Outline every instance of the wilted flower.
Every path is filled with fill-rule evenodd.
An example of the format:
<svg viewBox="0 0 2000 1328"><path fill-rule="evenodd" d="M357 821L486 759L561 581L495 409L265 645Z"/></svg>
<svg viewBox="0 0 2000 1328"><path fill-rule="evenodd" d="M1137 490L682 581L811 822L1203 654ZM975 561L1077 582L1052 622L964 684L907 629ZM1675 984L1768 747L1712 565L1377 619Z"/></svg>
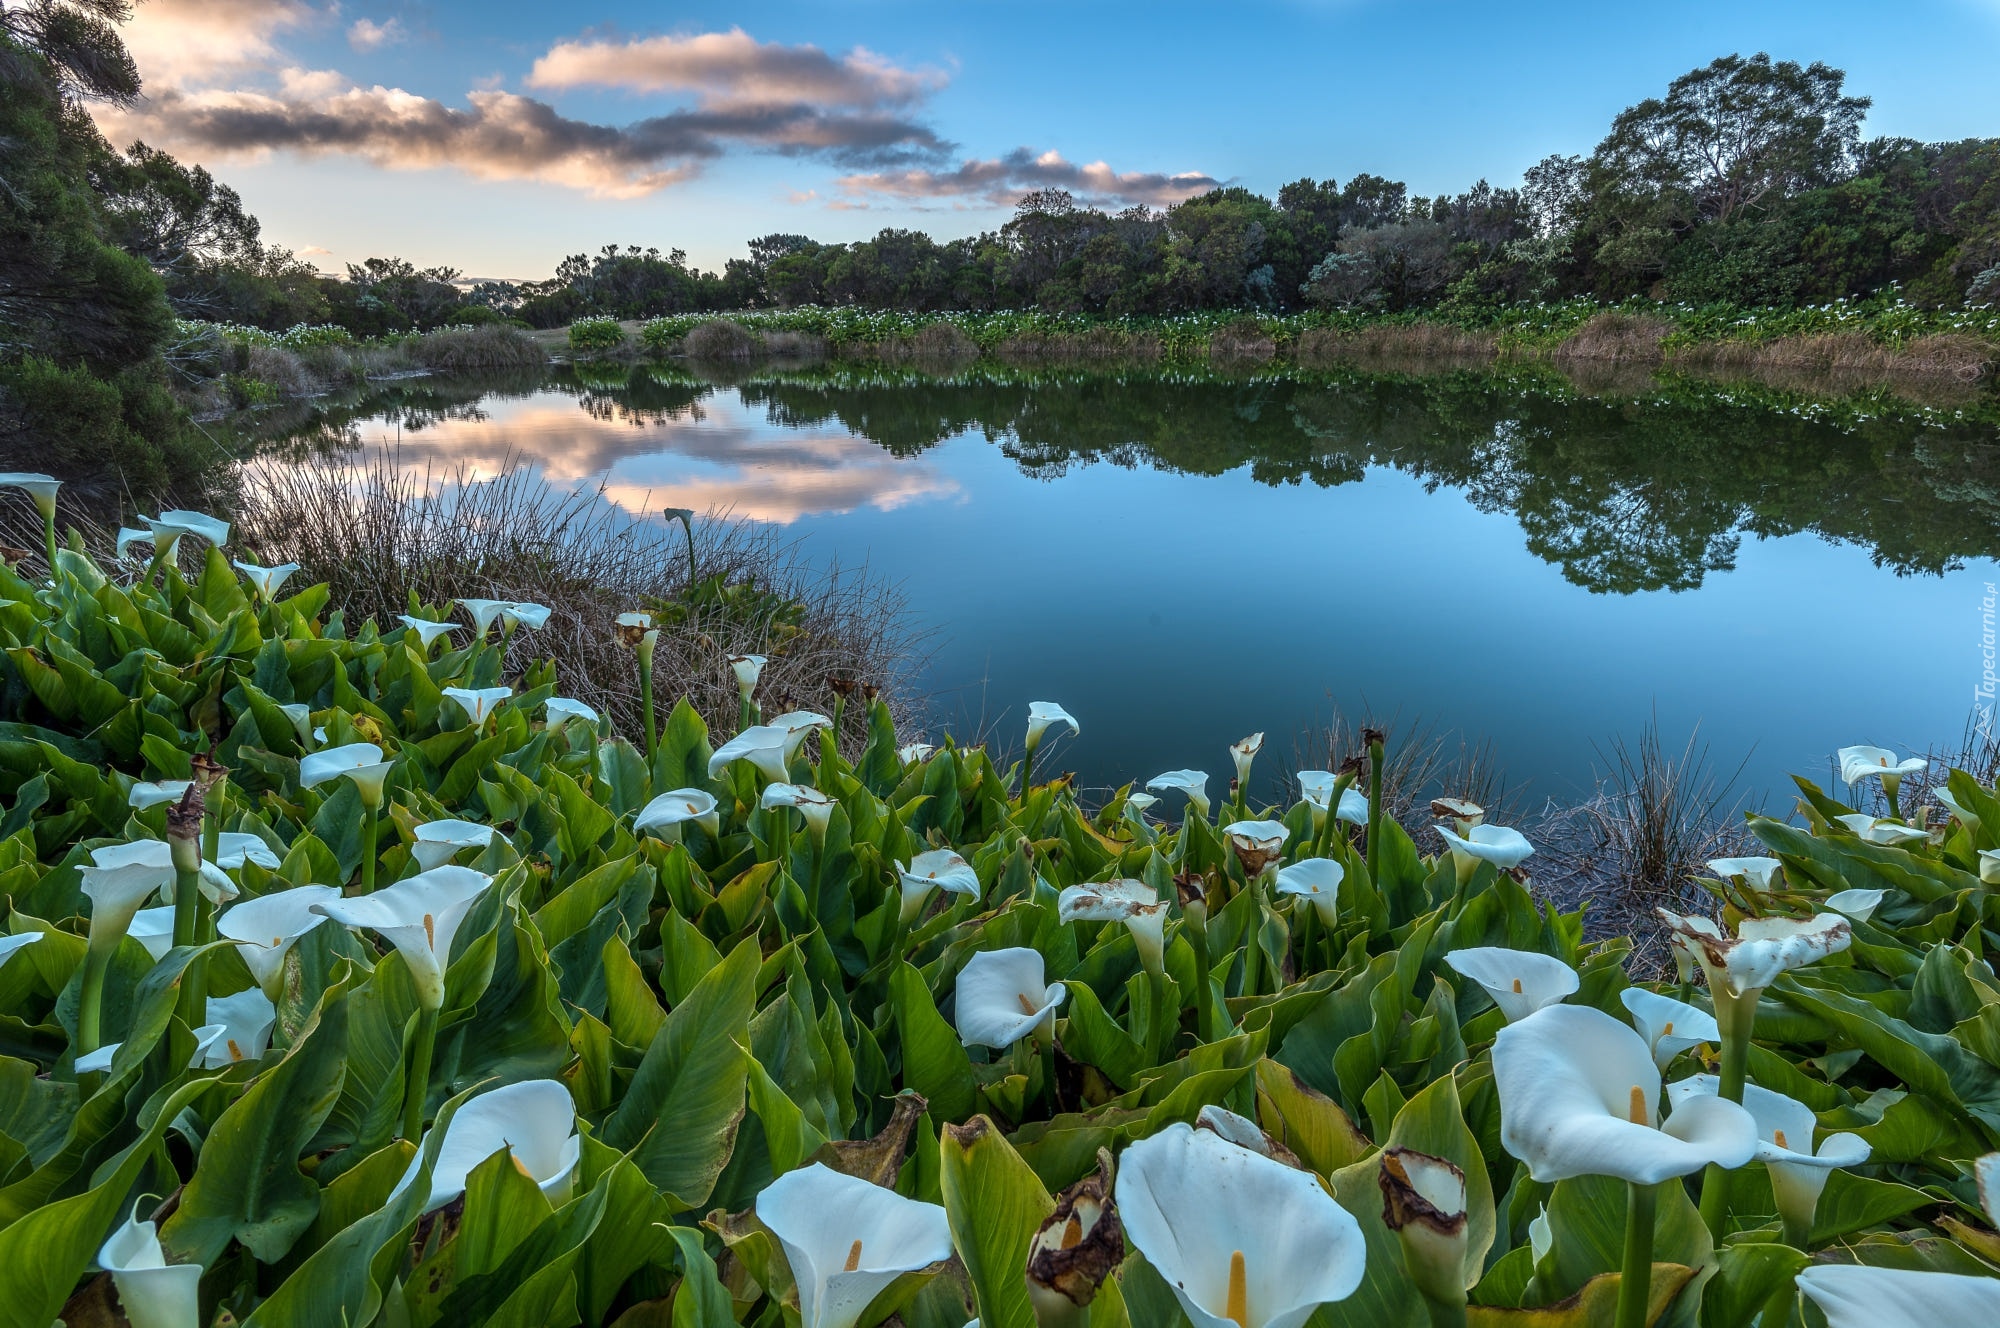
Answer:
<svg viewBox="0 0 2000 1328"><path fill-rule="evenodd" d="M464 1102L449 1121L432 1170L426 1212L450 1202L463 1193L470 1173L500 1149L507 1148L516 1165L558 1206L569 1197L581 1153L573 1099L567 1086L554 1079L531 1079L492 1089ZM391 1193L393 1199L417 1179L422 1157L421 1148Z"/></svg>
<svg viewBox="0 0 2000 1328"><path fill-rule="evenodd" d="M957 977L955 1009L956 1024L963 1043L1003 1050L1031 1034L1043 1042L1053 1036L1054 1013L1067 997L1067 988L1061 983L1046 983L1042 954L1031 948L1012 947L972 954Z"/></svg>
<svg viewBox="0 0 2000 1328"><path fill-rule="evenodd" d="M1480 985L1494 1001L1510 1024L1523 1020L1536 1012L1559 1002L1580 988L1580 978L1573 968L1550 955L1498 947L1475 947L1448 952L1444 960L1456 970Z"/></svg>
<svg viewBox="0 0 2000 1328"><path fill-rule="evenodd" d="M983 892L976 872L963 857L947 848L919 853L908 863L898 863L901 894L900 917L904 926L914 920L934 888L977 900Z"/></svg>
<svg viewBox="0 0 2000 1328"><path fill-rule="evenodd" d="M340 898L340 889L323 885L304 885L245 900L219 915L216 925L219 936L237 942L237 952L265 994L275 1000L281 986L284 958L293 943L327 919L325 914L314 910L313 905Z"/></svg>
<svg viewBox="0 0 2000 1328"><path fill-rule="evenodd" d="M1149 780L1145 786L1148 790L1161 791L1173 790L1183 792L1200 817L1206 817L1211 809L1206 790L1207 775L1199 770L1184 769L1166 772Z"/></svg>
<svg viewBox="0 0 2000 1328"><path fill-rule="evenodd" d="M1085 921L1122 922L1130 931L1147 972L1164 974L1164 927L1170 909L1152 887L1140 881L1126 879L1107 882L1075 885L1061 890L1058 900L1058 916L1062 922Z"/></svg>
<svg viewBox="0 0 2000 1328"><path fill-rule="evenodd" d="M1633 1018L1637 1030L1651 1050L1655 1063L1662 1071L1682 1052L1704 1043L1720 1043L1720 1031L1712 1014L1682 1001L1638 987L1627 987L1620 994L1622 1003Z"/></svg>
<svg viewBox="0 0 2000 1328"><path fill-rule="evenodd" d="M135 1328L196 1328L199 1323L199 1285L204 1266L197 1264L168 1264L153 1221L138 1221L136 1204L131 1214L98 1250L97 1263L112 1276L125 1316Z"/></svg>
<svg viewBox="0 0 2000 1328"><path fill-rule="evenodd" d="M1309 901L1329 929L1338 923L1338 889L1344 878L1344 867L1336 861L1324 858L1310 858L1279 868L1274 885L1278 893L1298 896Z"/></svg>
<svg viewBox="0 0 2000 1328"><path fill-rule="evenodd" d="M1815 1148L1816 1115L1808 1106L1782 1094L1746 1082L1741 1105L1755 1120L1758 1139L1755 1159L1766 1164L1771 1186L1790 1241L1802 1247L1809 1236L1817 1203L1833 1169L1861 1165L1871 1154L1869 1142L1851 1133L1832 1133ZM1700 1074L1667 1085L1667 1095L1677 1111L1694 1098L1718 1094L1720 1080L1714 1075Z"/></svg>
<svg viewBox="0 0 2000 1328"><path fill-rule="evenodd" d="M1264 743L1264 733L1260 731L1238 741L1230 746L1230 755L1235 768L1238 787L1247 787L1249 776L1254 759Z"/></svg>
<svg viewBox="0 0 2000 1328"><path fill-rule="evenodd" d="M479 728L498 705L511 698L512 688L505 685L485 688L471 689L456 687L446 687L442 689L442 695L454 701L468 717L469 725L474 728Z"/></svg>
<svg viewBox="0 0 2000 1328"><path fill-rule="evenodd" d="M1432 800L1430 810L1433 817L1451 820L1458 835L1469 838L1472 831L1483 823L1485 811L1479 804L1463 799L1446 797Z"/></svg>
<svg viewBox="0 0 2000 1328"><path fill-rule="evenodd" d="M1468 1225L1464 1171L1448 1160L1401 1147L1384 1149L1377 1181L1384 1198L1383 1221L1399 1237L1410 1277L1426 1300L1446 1306L1463 1306L1469 1284L1477 1281L1479 1268L1467 1269Z"/></svg>
<svg viewBox="0 0 2000 1328"><path fill-rule="evenodd" d="M945 1208L905 1198L894 1191L815 1163L784 1174L758 1193L754 1206L758 1220L779 1239L797 1289L801 1328L853 1328L870 1303L900 1277L951 1258L954 1251Z"/></svg>
<svg viewBox="0 0 2000 1328"><path fill-rule="evenodd" d="M1107 1276L1123 1261L1126 1251L1122 1228L1112 1196L1108 1153L1100 1152L1098 1168L1057 1195L1056 1206L1030 1242L1027 1270L1028 1290L1043 1322L1075 1318L1075 1309L1090 1305Z"/></svg>
<svg viewBox="0 0 2000 1328"><path fill-rule="evenodd" d="M1224 833L1249 879L1256 880L1266 868L1279 860L1291 830L1281 822L1266 820L1235 821L1224 828Z"/></svg>
<svg viewBox="0 0 2000 1328"><path fill-rule="evenodd" d="M442 819L419 824L415 829L411 853L421 870L428 870L446 863L463 850L488 847L495 833L492 826L459 819Z"/></svg>
<svg viewBox="0 0 2000 1328"><path fill-rule="evenodd" d="M259 596L268 603L274 600L282 584L300 569L299 563L291 562L268 568L234 560L233 565L241 572Z"/></svg>
<svg viewBox="0 0 2000 1328"><path fill-rule="evenodd" d="M614 624L614 629L621 644L631 647L638 647L648 633L656 631L652 614L641 611L633 611L617 614Z"/></svg>
<svg viewBox="0 0 2000 1328"><path fill-rule="evenodd" d="M700 824L712 839L719 836L720 822L716 800L707 791L691 788L680 788L660 795L649 801L636 817L634 823L635 833L675 826L689 822Z"/></svg>
<svg viewBox="0 0 2000 1328"><path fill-rule="evenodd" d="M444 974L456 932L493 879L489 875L464 867L445 865L399 881L369 895L320 901L309 908L351 928L373 930L396 947L409 967L422 1007L434 1010L441 1008L444 994Z"/></svg>

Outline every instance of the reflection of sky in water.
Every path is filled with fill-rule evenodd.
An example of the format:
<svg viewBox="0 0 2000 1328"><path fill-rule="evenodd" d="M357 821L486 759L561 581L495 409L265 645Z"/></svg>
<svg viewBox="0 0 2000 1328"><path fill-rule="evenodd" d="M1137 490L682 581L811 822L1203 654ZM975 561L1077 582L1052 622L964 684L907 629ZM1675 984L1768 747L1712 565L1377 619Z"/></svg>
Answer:
<svg viewBox="0 0 2000 1328"><path fill-rule="evenodd" d="M1104 464L1075 465L1057 480L1032 479L975 430L904 461L832 424L788 430L725 388L669 419L596 419L560 393L487 403L485 421L446 421L400 436L406 463L496 471L511 455L567 486L604 482L613 501L636 513L676 504L787 524L814 555L869 567L901 583L918 621L937 630L929 677L940 718L963 735L986 725L1014 744L1029 699L1058 700L1083 721L1081 740L1065 739L1045 769L1069 766L1097 785L1192 764L1227 784L1225 744L1258 728L1270 733L1259 776L1271 782L1292 762L1293 738L1336 705L1491 740L1501 768L1538 795L1564 796L1589 780L1613 737L1634 737L1653 712L1674 752L1696 724L1725 774L1747 757L1746 780L1783 807L1788 770L1825 782L1828 753L1852 741L1916 747L1957 737L1979 673L1980 598L1997 567L1983 558L1943 577L1900 577L1871 565L1869 550L1804 535L1744 540L1735 565L1689 593L1590 594L1530 552L1512 514L1478 512L1459 494L1380 467L1341 487L1257 484L1243 468L1210 478ZM365 444L394 440L393 426L371 421L360 428Z"/></svg>

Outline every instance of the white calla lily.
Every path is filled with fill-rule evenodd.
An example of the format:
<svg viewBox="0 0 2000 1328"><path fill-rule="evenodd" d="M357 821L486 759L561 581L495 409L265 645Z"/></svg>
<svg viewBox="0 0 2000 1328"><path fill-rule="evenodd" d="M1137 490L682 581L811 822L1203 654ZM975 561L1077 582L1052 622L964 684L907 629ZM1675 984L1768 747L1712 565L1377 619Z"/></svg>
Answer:
<svg viewBox="0 0 2000 1328"><path fill-rule="evenodd" d="M1979 850L1978 857L1978 874L1982 884L2000 884L2000 849Z"/></svg>
<svg viewBox="0 0 2000 1328"><path fill-rule="evenodd" d="M1039 745L1043 740L1048 729L1058 724L1066 726L1072 735L1080 735L1080 726L1077 720L1061 706L1053 702L1037 701L1029 704L1027 728L1027 743L1031 748Z"/></svg>
<svg viewBox="0 0 2000 1328"><path fill-rule="evenodd" d="M232 563L244 576L259 596L268 603L274 600L285 581L301 569L297 562L289 562L273 567L264 567L237 560Z"/></svg>
<svg viewBox="0 0 2000 1328"><path fill-rule="evenodd" d="M1821 913L1806 921L1775 917L1742 919L1733 938L1707 917L1678 915L1660 908L1657 912L1707 971L1710 985L1717 997L1749 997L1766 987L1780 974L1849 948L1851 928L1845 919L1833 913Z"/></svg>
<svg viewBox="0 0 2000 1328"><path fill-rule="evenodd" d="M1239 787L1246 787L1254 760L1264 744L1265 735L1262 731L1252 734L1231 745L1229 749Z"/></svg>
<svg viewBox="0 0 2000 1328"><path fill-rule="evenodd" d="M1058 899L1058 918L1064 922L1084 921L1121 922L1129 929L1147 972L1164 974L1164 927L1169 915L1169 905L1159 898L1154 888L1141 881L1124 879L1105 882L1074 885L1061 890Z"/></svg>
<svg viewBox="0 0 2000 1328"><path fill-rule="evenodd" d="M1929 837L1929 831L1885 818L1876 818L1863 813L1840 815L1833 819L1846 827L1865 842L1878 845L1895 846L1923 841Z"/></svg>
<svg viewBox="0 0 2000 1328"><path fill-rule="evenodd" d="M1322 1305L1343 1300L1354 1292L1366 1271L1366 1243L1356 1220L1333 1200L1316 1177L1229 1142L1218 1134L1179 1123L1131 1145L1121 1158L1114 1191L1127 1238L1164 1278L1195 1328L1299 1328Z"/></svg>
<svg viewBox="0 0 2000 1328"><path fill-rule="evenodd" d="M92 900L90 939L96 945L112 944L127 931L134 914L158 890L171 896L176 878L171 846L164 840L139 840L91 850L92 866L78 868L82 893ZM200 888L214 903L224 903L238 894L235 883L212 863L203 862L200 871Z"/></svg>
<svg viewBox="0 0 2000 1328"><path fill-rule="evenodd" d="M309 706L303 703L286 703L278 706L279 711L292 723L298 734L301 746L309 746L312 733L312 729Z"/></svg>
<svg viewBox="0 0 2000 1328"><path fill-rule="evenodd" d="M205 1047L202 1064L206 1068L221 1068L237 1062L261 1060L269 1044L277 1013L273 1002L260 988L252 987L233 995L207 998L205 1012L208 1027L222 1029Z"/></svg>
<svg viewBox="0 0 2000 1328"><path fill-rule="evenodd" d="M491 844L494 834L493 826L454 818L424 822L415 827L411 853L422 872L445 864L462 851L470 849L483 849Z"/></svg>
<svg viewBox="0 0 2000 1328"><path fill-rule="evenodd" d="M1043 956L1036 950L1025 947L1010 947L973 954L957 975L955 1005L956 1026L963 1044L1005 1050L1030 1034L1041 1042L1053 1037L1054 1012L1066 1000L1067 988L1061 983L1046 983Z"/></svg>
<svg viewBox="0 0 2000 1328"><path fill-rule="evenodd" d="M260 835L253 832L219 832L215 865L226 871L240 870L246 863L253 863L268 870L275 871L281 867L281 858Z"/></svg>
<svg viewBox="0 0 2000 1328"><path fill-rule="evenodd" d="M481 638L485 637L506 601L487 599L460 598L456 603L472 616L476 635Z"/></svg>
<svg viewBox="0 0 2000 1328"><path fill-rule="evenodd" d="M787 762L793 757L804 740L816 729L832 729L832 720L827 716L813 711L789 711L770 719L765 723L770 727L782 729L786 735L784 754Z"/></svg>
<svg viewBox="0 0 2000 1328"><path fill-rule="evenodd" d="M1253 881L1282 857L1284 845L1290 836L1290 829L1282 822L1270 820L1238 820L1223 827L1224 836L1244 867L1245 872Z"/></svg>
<svg viewBox="0 0 2000 1328"><path fill-rule="evenodd" d="M898 758L900 763L907 766L921 763L929 759L937 749L933 743L913 742L898 748Z"/></svg>
<svg viewBox="0 0 2000 1328"><path fill-rule="evenodd" d="M1797 1288L1824 1314L1829 1328L1953 1328L2000 1322L2000 1278L1896 1268L1840 1264L1811 1264L1796 1275Z"/></svg>
<svg viewBox="0 0 2000 1328"><path fill-rule="evenodd" d="M1312 810L1315 828L1323 825L1339 778L1332 772L1322 770L1300 771L1297 776L1302 798ZM1351 787L1342 791L1337 812L1338 817L1363 825L1366 819L1366 798ZM1360 809L1358 819L1348 814L1358 799Z"/></svg>
<svg viewBox="0 0 2000 1328"><path fill-rule="evenodd" d="M1662 1071L1681 1053L1704 1043L1720 1044L1721 1033L1713 1015L1685 1002L1638 987L1629 987L1620 992L1621 1002L1632 1017L1639 1033L1651 1049L1655 1063Z"/></svg>
<svg viewBox="0 0 2000 1328"><path fill-rule="evenodd" d="M150 542L160 555L171 557L181 538L192 533L219 548L227 544L230 527L228 523L208 515L183 509L164 510L158 517L139 517L146 527L144 531L122 528L118 535L118 556L122 557L131 542Z"/></svg>
<svg viewBox="0 0 2000 1328"><path fill-rule="evenodd" d="M321 901L309 907L351 929L372 930L395 946L409 967L422 1007L432 1010L440 1009L444 994L444 974L457 930L493 879L486 873L447 864L398 881L369 895Z"/></svg>
<svg viewBox="0 0 2000 1328"><path fill-rule="evenodd" d="M585 722L594 728L600 721L601 716L596 709L579 700L565 697L549 697L544 704L546 722L553 727L558 727L576 719Z"/></svg>
<svg viewBox="0 0 2000 1328"><path fill-rule="evenodd" d="M933 888L977 900L982 896L983 890L975 869L959 854L946 848L919 853L909 863L898 863L901 898L900 913L902 924L907 925L918 915Z"/></svg>
<svg viewBox="0 0 2000 1328"><path fill-rule="evenodd" d="M1765 856L1719 858L1705 863L1708 870L1724 881L1740 880L1749 888L1761 893L1770 891L1782 864L1778 858Z"/></svg>
<svg viewBox="0 0 2000 1328"><path fill-rule="evenodd" d="M1158 792L1177 791L1184 793L1199 817L1206 817L1210 809L1210 803L1206 793L1207 776L1205 772L1189 769L1183 769L1166 772L1151 779L1145 785L1146 789Z"/></svg>
<svg viewBox="0 0 2000 1328"><path fill-rule="evenodd" d="M1643 1186L1686 1175L1712 1164L1733 1168L1748 1162L1758 1144L1754 1119L1741 1106L1714 1096L1692 1100L1662 1123L1658 1115L1661 1078L1651 1050L1639 1034L1603 1012L1586 1006L1554 1005L1499 1031L1492 1050L1494 1082L1500 1099L1502 1146L1527 1165L1535 1181L1552 1182L1583 1175L1605 1175Z"/></svg>
<svg viewBox="0 0 2000 1328"><path fill-rule="evenodd" d="M426 1213L447 1204L463 1193L470 1173L494 1154L506 1148L517 1165L558 1207L569 1198L581 1156L574 1101L568 1087L554 1079L532 1079L495 1088L463 1102L449 1120L432 1169ZM421 1148L391 1193L392 1199L416 1181L422 1158Z"/></svg>
<svg viewBox="0 0 2000 1328"><path fill-rule="evenodd" d="M1841 780L1851 788L1864 778L1877 777L1888 780L1925 771L1930 763L1923 756L1899 759L1892 750L1871 746L1859 745L1839 749L1837 753Z"/></svg>
<svg viewBox="0 0 2000 1328"><path fill-rule="evenodd" d="M0 473L0 487L18 488L28 493L45 518L53 518L57 495L62 482L47 474L26 472Z"/></svg>
<svg viewBox="0 0 2000 1328"><path fill-rule="evenodd" d="M8 959L27 946L43 938L44 932L37 930L0 936L0 966L4 966Z"/></svg>
<svg viewBox="0 0 2000 1328"><path fill-rule="evenodd" d="M512 696L512 688L506 685L485 688L471 689L456 687L441 688L442 695L454 701L466 715L470 726L478 729L493 711Z"/></svg>
<svg viewBox="0 0 2000 1328"><path fill-rule="evenodd" d="M801 1328L853 1328L871 1302L900 1277L952 1258L954 1250L948 1218L943 1207L906 1198L893 1191L816 1163L786 1173L759 1192L754 1205L758 1220L779 1239L797 1289Z"/></svg>
<svg viewBox="0 0 2000 1328"><path fill-rule="evenodd" d="M1810 1107L1782 1094L1746 1082L1741 1106L1752 1116L1759 1134L1755 1158L1766 1164L1769 1180L1790 1242L1803 1246L1810 1234L1817 1204L1833 1169L1857 1166L1867 1161L1872 1151L1869 1142L1851 1133L1832 1133L1815 1147L1816 1116ZM1669 1098L1676 1111L1695 1098L1718 1094L1720 1082L1716 1075L1700 1074L1666 1085Z"/></svg>
<svg viewBox="0 0 2000 1328"><path fill-rule="evenodd" d="M418 634L421 645L426 652L437 640L461 629L463 625L452 622L441 622L405 614L398 617L405 628Z"/></svg>
<svg viewBox="0 0 2000 1328"><path fill-rule="evenodd" d="M1981 1208L1987 1217L1989 1224L2000 1226L2000 1152L1992 1152L1981 1156L1973 1164L1974 1180Z"/></svg>
<svg viewBox="0 0 2000 1328"><path fill-rule="evenodd" d="M1275 1157L1274 1141L1255 1121L1222 1107L1212 1104L1201 1107L1193 1127L1198 1131L1208 1131L1236 1146L1268 1158Z"/></svg>
<svg viewBox="0 0 2000 1328"><path fill-rule="evenodd" d="M527 628L531 630L538 630L546 625L552 614L551 607L530 602L509 601L502 604L499 609L500 618L508 628Z"/></svg>
<svg viewBox="0 0 2000 1328"><path fill-rule="evenodd" d="M374 743L358 742L324 749L303 756L299 768L299 780L301 788L310 788L344 776L352 780L360 791L364 807L380 808L387 777L395 762L385 759L381 748Z"/></svg>
<svg viewBox="0 0 2000 1328"><path fill-rule="evenodd" d="M1126 794L1125 805L1129 812L1136 816L1140 816L1160 801L1157 796L1142 792L1134 791Z"/></svg>
<svg viewBox="0 0 2000 1328"><path fill-rule="evenodd" d="M171 905L139 909L129 922L126 934L139 942L156 963L172 949L176 909Z"/></svg>
<svg viewBox="0 0 2000 1328"><path fill-rule="evenodd" d="M761 793L760 806L766 810L782 807L794 808L802 815L815 839L822 841L836 804L834 800L819 790L811 787L780 782L767 785Z"/></svg>
<svg viewBox="0 0 2000 1328"><path fill-rule="evenodd" d="M1511 1025L1574 994L1581 986L1578 973L1559 959L1544 954L1501 947L1474 947L1447 952L1444 960L1458 972L1482 986Z"/></svg>
<svg viewBox="0 0 2000 1328"><path fill-rule="evenodd" d="M97 1264L111 1275L126 1317L135 1328L197 1328L200 1323L199 1286L204 1266L194 1263L168 1265L154 1222L137 1220L137 1207L104 1243L97 1253Z"/></svg>
<svg viewBox="0 0 2000 1328"><path fill-rule="evenodd" d="M713 752L708 765L709 778L718 778L728 765L739 760L747 761L768 779L777 782L788 782L787 762L793 745L789 729L773 725L754 725L744 729Z"/></svg>
<svg viewBox="0 0 2000 1328"><path fill-rule="evenodd" d="M1434 826L1435 830L1446 842L1452 854L1460 880L1469 879L1479 862L1491 862L1499 872L1512 870L1533 854L1534 850L1529 840L1517 830L1499 825L1479 824L1464 836L1442 825Z"/></svg>
<svg viewBox="0 0 2000 1328"><path fill-rule="evenodd" d="M1830 895L1824 902L1831 910L1858 921L1867 921L1888 893L1885 889L1850 888Z"/></svg>
<svg viewBox="0 0 2000 1328"><path fill-rule="evenodd" d="M190 779L152 782L135 782L128 793L128 805L135 810L145 810L155 806L179 802L191 784Z"/></svg>
<svg viewBox="0 0 2000 1328"><path fill-rule="evenodd" d="M1932 790L1934 799L1943 806L1973 834L1977 834L1982 824L1981 819L1976 813L1961 805L1948 789L1943 787Z"/></svg>
<svg viewBox="0 0 2000 1328"><path fill-rule="evenodd" d="M657 796L649 801L634 818L634 833L673 827L688 822L700 824L713 839L719 835L720 821L715 798L706 791L692 788L680 788Z"/></svg>
<svg viewBox="0 0 2000 1328"><path fill-rule="evenodd" d="M1278 893L1297 896L1309 901L1327 927L1331 928L1338 923L1338 890L1344 879L1344 868L1339 862L1324 858L1309 858L1281 867L1276 874L1275 888Z"/></svg>
<svg viewBox="0 0 2000 1328"><path fill-rule="evenodd" d="M217 934L236 943L237 952L261 989L274 1000L281 987L285 956L296 941L328 919L312 906L341 898L339 888L322 885L303 885L244 900L217 917Z"/></svg>
<svg viewBox="0 0 2000 1328"><path fill-rule="evenodd" d="M737 684L740 698L746 701L751 699L760 681L762 672L768 661L766 656L755 654L741 654L728 656L729 666Z"/></svg>

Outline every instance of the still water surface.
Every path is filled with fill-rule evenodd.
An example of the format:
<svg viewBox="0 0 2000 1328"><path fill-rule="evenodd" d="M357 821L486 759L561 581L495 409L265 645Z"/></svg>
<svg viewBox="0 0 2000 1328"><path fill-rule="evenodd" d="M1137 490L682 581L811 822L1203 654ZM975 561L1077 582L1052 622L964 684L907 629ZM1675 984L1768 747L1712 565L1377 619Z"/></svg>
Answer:
<svg viewBox="0 0 2000 1328"><path fill-rule="evenodd" d="M814 555L900 582L916 620L935 629L926 676L937 728L1017 735L1029 699L1059 701L1084 725L1054 761L1099 786L1192 764L1226 784L1225 744L1257 729L1272 735L1261 775L1325 758L1304 736L1338 710L1488 741L1513 782L1559 799L1587 786L1613 737L1633 738L1654 714L1670 746L1698 726L1717 763L1762 795L1795 770L1825 781L1830 750L1853 741L1920 747L1960 735L1984 667L1982 615L2000 552L2000 439L1990 427L1901 408L1805 407L1776 394L1644 385L1590 396L1552 379L1464 372L1422 378L1346 373L1304 378L972 372L951 378L833 368L714 383L677 375L591 383L559 378L441 410L412 405L353 421L355 447L394 445L411 468L535 466L549 484L596 489L641 520L671 504L781 525Z"/></svg>

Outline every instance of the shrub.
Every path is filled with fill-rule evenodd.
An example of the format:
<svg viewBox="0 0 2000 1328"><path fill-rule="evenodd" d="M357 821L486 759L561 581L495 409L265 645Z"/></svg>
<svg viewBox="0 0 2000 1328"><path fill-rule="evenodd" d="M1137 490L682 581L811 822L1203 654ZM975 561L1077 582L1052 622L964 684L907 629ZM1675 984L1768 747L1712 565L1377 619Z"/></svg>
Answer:
<svg viewBox="0 0 2000 1328"><path fill-rule="evenodd" d="M682 343L685 352L691 359L747 359L763 353L765 349L762 339L737 322L726 319L714 319L700 324L688 331Z"/></svg>
<svg viewBox="0 0 2000 1328"><path fill-rule="evenodd" d="M571 350L588 353L598 353L615 350L624 344L625 334L618 321L608 318L587 318L571 323L568 333L568 340Z"/></svg>
<svg viewBox="0 0 2000 1328"><path fill-rule="evenodd" d="M521 369L538 367L548 363L548 353L532 337L515 328L490 321L481 326L440 329L413 340L407 348L412 360L425 367L446 372L491 368Z"/></svg>

